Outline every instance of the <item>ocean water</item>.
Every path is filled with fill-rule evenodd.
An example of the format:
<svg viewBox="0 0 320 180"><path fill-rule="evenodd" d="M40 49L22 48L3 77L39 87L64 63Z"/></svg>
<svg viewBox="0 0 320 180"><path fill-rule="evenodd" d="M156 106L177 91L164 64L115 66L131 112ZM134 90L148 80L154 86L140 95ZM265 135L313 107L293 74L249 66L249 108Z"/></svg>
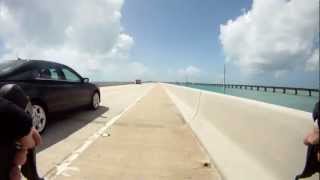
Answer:
<svg viewBox="0 0 320 180"><path fill-rule="evenodd" d="M279 91L274 93L270 90L266 92L263 91L263 89L259 91L255 90L244 89L226 88L226 90L225 94L251 99L264 102L283 106L301 110L308 112L312 112L315 104L319 99L319 94L317 93L313 93L312 96L308 96L307 93L303 93L297 92L301 95L294 95L293 92L286 92L289 94L283 94L283 93ZM183 84L183 86L210 91L220 93L224 93L224 91L223 87L218 87L210 85L185 84Z"/></svg>

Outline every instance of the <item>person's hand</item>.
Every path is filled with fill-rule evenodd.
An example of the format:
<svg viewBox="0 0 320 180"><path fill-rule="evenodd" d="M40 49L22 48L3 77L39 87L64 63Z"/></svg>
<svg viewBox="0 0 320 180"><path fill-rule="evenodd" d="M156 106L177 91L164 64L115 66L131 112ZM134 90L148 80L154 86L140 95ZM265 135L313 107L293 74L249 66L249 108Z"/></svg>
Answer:
<svg viewBox="0 0 320 180"><path fill-rule="evenodd" d="M14 161L13 160L14 165L21 165L25 164L27 160L27 156L28 150L26 149L22 149L18 150L15 154Z"/></svg>
<svg viewBox="0 0 320 180"><path fill-rule="evenodd" d="M12 167L10 171L9 178L11 180L21 180L21 174L20 170L18 166L13 166L15 167Z"/></svg>
<svg viewBox="0 0 320 180"><path fill-rule="evenodd" d="M304 139L304 144L307 145L315 144L319 143L319 132L315 131L311 131L313 132L308 133Z"/></svg>
<svg viewBox="0 0 320 180"><path fill-rule="evenodd" d="M18 142L22 147L24 149L31 149L40 144L41 144L42 140L41 136L40 135L36 129L34 128L32 128L29 133L29 134L21 138Z"/></svg>
<svg viewBox="0 0 320 180"><path fill-rule="evenodd" d="M34 147L35 147L36 144L33 137L33 132L34 131L30 130L29 134L25 136L18 140L18 143L21 145L22 149L30 149Z"/></svg>
<svg viewBox="0 0 320 180"><path fill-rule="evenodd" d="M308 146L310 144L308 138L309 138L309 134L307 134L304 139L303 141L304 145Z"/></svg>
<svg viewBox="0 0 320 180"><path fill-rule="evenodd" d="M41 144L42 143L42 139L38 131L34 128L32 128L31 130L33 141L34 139L35 145L36 146L37 146Z"/></svg>

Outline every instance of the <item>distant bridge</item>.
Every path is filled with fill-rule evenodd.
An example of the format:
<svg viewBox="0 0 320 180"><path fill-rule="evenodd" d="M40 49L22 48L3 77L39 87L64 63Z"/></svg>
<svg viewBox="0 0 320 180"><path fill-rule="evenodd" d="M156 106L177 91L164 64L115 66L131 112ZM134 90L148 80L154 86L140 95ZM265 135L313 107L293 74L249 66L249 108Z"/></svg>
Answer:
<svg viewBox="0 0 320 180"><path fill-rule="evenodd" d="M187 82L189 83L177 83L180 84L189 84L198 85L202 85L207 86L205 85L220 87L233 88L249 90L255 90L259 91L261 90L266 92L268 91L275 92L273 93L280 91L285 94L289 92L293 92L293 94L298 95L299 92L308 92L306 93L310 96L312 96L313 93L319 93L319 89L305 88L286 87L278 86L270 86L256 85L252 85L234 84L214 84L196 83L191 83Z"/></svg>

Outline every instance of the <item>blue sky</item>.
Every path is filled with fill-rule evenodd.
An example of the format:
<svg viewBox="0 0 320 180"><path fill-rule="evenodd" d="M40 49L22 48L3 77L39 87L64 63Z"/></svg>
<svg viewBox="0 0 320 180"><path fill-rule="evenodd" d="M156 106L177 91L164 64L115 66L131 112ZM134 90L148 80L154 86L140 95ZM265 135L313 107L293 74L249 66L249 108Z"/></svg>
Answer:
<svg viewBox="0 0 320 180"><path fill-rule="evenodd" d="M17 56L32 59L44 59L67 64L92 80L107 81L129 81L139 78L145 80L168 81L187 81L214 83L221 83L223 79L223 66L226 62L227 72L227 82L232 83L259 84L319 88L319 0L267 0L200 0L93 0L89 1L83 0L74 1L70 0L50 0L40 3L36 0L25 1L21 0L0 0L0 59L13 59Z"/></svg>
<svg viewBox="0 0 320 180"><path fill-rule="evenodd" d="M134 37L136 45L132 48L132 57L137 59L149 66L156 67L158 71L166 72L168 68L173 70L183 68L190 65L194 66L202 70L206 73L202 80L204 81L217 80L214 76L223 73L223 68L224 58L219 39L219 26L224 23L229 19L237 16L241 13L241 9L250 7L251 2L247 0L241 1L222 1L214 0L204 1L190 0L186 1L182 0L139 0L135 1L126 1L123 8L123 19L122 19L124 30Z"/></svg>
<svg viewBox="0 0 320 180"><path fill-rule="evenodd" d="M197 3L200 1L191 0L186 3L182 0L173 1L169 0L139 0L137 1L127 1L124 6L123 11L123 24L125 31L135 38L136 45L132 50L134 57L140 58L145 62L155 63L165 69L170 65L177 68L189 63L200 66L207 67L202 62L209 63L214 62L212 68L216 66L221 66L218 69L222 67L221 59L223 60L221 48L218 38L219 36L219 25L225 22L230 18L240 14L241 7L249 6L248 1L234 5L230 7L225 6L224 3L212 1L201 1L204 3Z"/></svg>
<svg viewBox="0 0 320 180"><path fill-rule="evenodd" d="M134 37L136 45L132 48L132 57L142 62L148 66L156 67L158 71L165 72L168 68L173 69L177 69L191 65L201 69L201 77L195 77L190 81L211 82L220 81L223 73L223 66L226 59L219 38L221 24L225 24L228 20L237 18L252 7L252 1L248 0L241 0L235 1L227 0L223 1L219 0L205 0L201 1L193 0L160 0L138 0L136 1L126 1L123 8L123 19L122 19L124 30ZM250 76L243 76L238 67L231 64L227 64L227 80L231 83L247 83L260 84L316 87L318 85L317 72L309 72L299 71L277 78L275 78L271 72L265 72L261 74L254 74ZM178 76L175 80L182 80Z"/></svg>

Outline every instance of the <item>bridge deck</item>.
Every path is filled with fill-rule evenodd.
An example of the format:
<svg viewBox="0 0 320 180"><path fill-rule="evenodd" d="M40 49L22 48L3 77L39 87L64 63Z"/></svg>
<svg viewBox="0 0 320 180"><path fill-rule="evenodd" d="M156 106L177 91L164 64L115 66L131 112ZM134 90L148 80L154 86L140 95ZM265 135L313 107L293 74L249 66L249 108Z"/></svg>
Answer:
<svg viewBox="0 0 320 180"><path fill-rule="evenodd" d="M101 136L76 159L69 166L64 172L55 178L61 180L68 179L72 179L82 180L93 179L97 180L114 179L120 180L124 179L133 180L153 180L162 179L171 180L194 179L209 180L219 179L218 173L214 166L204 167L203 162L209 162L209 157L198 142L189 126L185 122L176 108L161 86L157 85L143 98L133 107L112 125L109 136Z"/></svg>

